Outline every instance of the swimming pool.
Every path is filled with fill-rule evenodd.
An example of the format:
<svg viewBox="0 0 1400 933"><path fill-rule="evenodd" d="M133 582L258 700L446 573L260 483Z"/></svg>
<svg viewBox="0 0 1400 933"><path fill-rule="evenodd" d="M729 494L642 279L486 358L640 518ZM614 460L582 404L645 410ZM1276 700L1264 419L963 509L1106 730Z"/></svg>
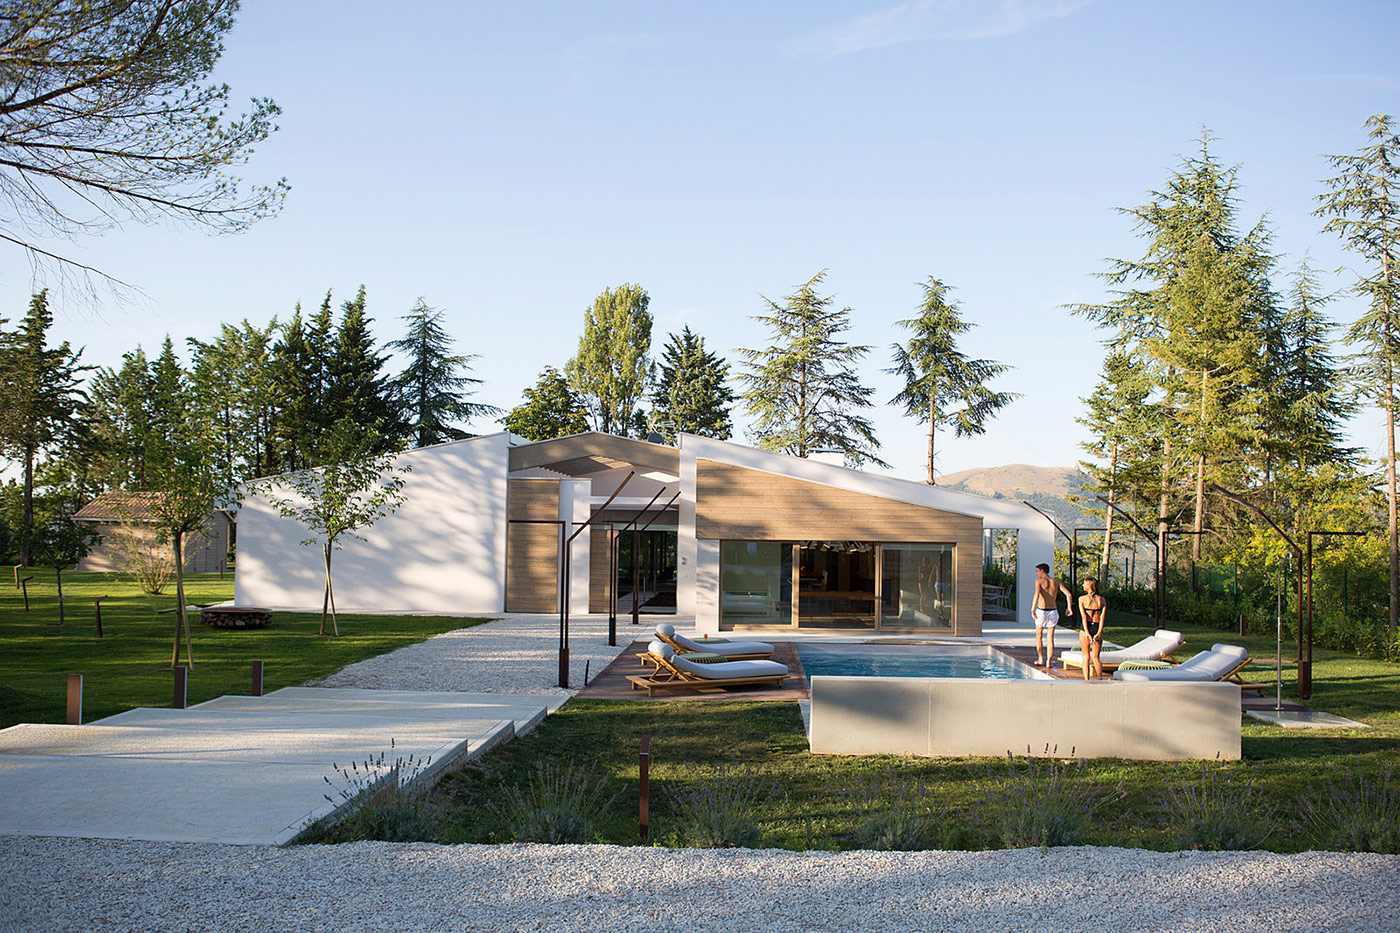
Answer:
<svg viewBox="0 0 1400 933"><path fill-rule="evenodd" d="M813 643L799 644L797 648L806 676L905 677L966 678L997 680L1054 680L1050 676L989 646L947 646Z"/></svg>

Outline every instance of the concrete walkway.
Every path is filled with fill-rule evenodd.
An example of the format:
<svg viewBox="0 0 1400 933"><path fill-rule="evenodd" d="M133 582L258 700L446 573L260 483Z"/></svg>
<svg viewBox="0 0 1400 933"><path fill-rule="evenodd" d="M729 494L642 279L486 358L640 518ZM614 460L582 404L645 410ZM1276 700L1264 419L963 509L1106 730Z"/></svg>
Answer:
<svg viewBox="0 0 1400 933"><path fill-rule="evenodd" d="M335 807L325 796L337 797L334 766L361 766L378 757L427 760L415 780L432 780L444 767L477 757L495 745L530 730L565 700L560 697L289 687L263 697L225 696L188 709L136 709L83 726L24 724L0 731L0 833L162 841L283 844Z"/></svg>

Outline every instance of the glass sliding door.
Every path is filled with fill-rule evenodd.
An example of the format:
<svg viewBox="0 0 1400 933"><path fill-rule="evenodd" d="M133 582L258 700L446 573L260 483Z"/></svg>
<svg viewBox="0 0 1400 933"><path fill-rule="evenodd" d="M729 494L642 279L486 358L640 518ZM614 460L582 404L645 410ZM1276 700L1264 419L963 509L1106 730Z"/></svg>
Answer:
<svg viewBox="0 0 1400 933"><path fill-rule="evenodd" d="M870 541L806 541L798 544L796 558L799 571L798 626L805 628L874 628L876 624L876 546Z"/></svg>
<svg viewBox="0 0 1400 933"><path fill-rule="evenodd" d="M789 542L727 542L721 542L720 618L722 627L738 624L787 625L792 623L792 563L793 545Z"/></svg>
<svg viewBox="0 0 1400 933"><path fill-rule="evenodd" d="M896 629L951 629L953 625L954 587L954 547L950 545L926 544L886 544L882 546L881 628Z"/></svg>

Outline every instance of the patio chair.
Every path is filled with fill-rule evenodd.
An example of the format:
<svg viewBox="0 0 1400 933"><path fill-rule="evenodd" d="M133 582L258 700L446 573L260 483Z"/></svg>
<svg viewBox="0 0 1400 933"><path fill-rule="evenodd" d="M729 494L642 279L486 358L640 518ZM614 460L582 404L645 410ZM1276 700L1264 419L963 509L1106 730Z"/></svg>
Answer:
<svg viewBox="0 0 1400 933"><path fill-rule="evenodd" d="M766 684L771 683L780 690L788 675L788 668L780 663L767 660L747 660L702 664L698 664L676 655L672 647L659 641L652 641L649 646L650 659L656 664L656 673L648 675L628 675L633 689L646 689L650 697L659 689L690 689L707 690L730 686Z"/></svg>
<svg viewBox="0 0 1400 933"><path fill-rule="evenodd" d="M1155 634L1127 647L1099 652L1103 670L1117 670L1122 663L1128 661L1160 660L1168 657L1181 648L1185 640L1181 633L1168 630L1157 630ZM1066 649L1059 654L1064 669L1083 668L1084 657L1080 649Z"/></svg>
<svg viewBox="0 0 1400 933"><path fill-rule="evenodd" d="M701 641L694 640L676 632L674 626L668 623L659 623L656 627L656 637L679 653L713 653L722 655L731 660L771 659L775 650L773 645L767 643L752 641L730 641L726 639L705 639Z"/></svg>
<svg viewBox="0 0 1400 933"><path fill-rule="evenodd" d="M1269 684L1244 682L1238 676L1238 672L1251 662L1247 651L1244 647L1215 643L1210 650L1201 652L1178 665L1169 668L1153 670L1117 670L1112 678L1119 681L1186 682L1230 682L1239 685L1242 690L1268 690Z"/></svg>

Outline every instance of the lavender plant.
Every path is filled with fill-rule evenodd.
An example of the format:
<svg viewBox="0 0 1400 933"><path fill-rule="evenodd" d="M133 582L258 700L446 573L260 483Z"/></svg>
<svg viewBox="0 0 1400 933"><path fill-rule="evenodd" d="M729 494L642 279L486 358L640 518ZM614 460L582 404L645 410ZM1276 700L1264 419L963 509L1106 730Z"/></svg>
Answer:
<svg viewBox="0 0 1400 933"><path fill-rule="evenodd" d="M515 841L560 844L585 843L592 837L595 819L610 808L622 791L596 764L585 766L570 760L559 764L547 763L538 764L523 785L508 786L488 807L505 826Z"/></svg>
<svg viewBox="0 0 1400 933"><path fill-rule="evenodd" d="M1265 803L1254 782L1236 769L1202 762L1199 780L1188 780L1169 786L1160 808L1180 847L1201 850L1250 850L1264 847L1272 835L1277 815L1275 809Z"/></svg>
<svg viewBox="0 0 1400 933"><path fill-rule="evenodd" d="M927 848L929 839L928 802L928 789L922 776L909 774L891 765L877 771L852 773L844 777L839 790L847 811L853 813L858 821L852 838L860 848L890 851L912 851Z"/></svg>
<svg viewBox="0 0 1400 933"><path fill-rule="evenodd" d="M334 778L325 775L324 780L333 792L323 794L325 800L339 806L325 835L333 841L380 840L393 842L431 840L436 830L436 815L423 794L411 786L430 764L431 758L421 758L415 755L398 756L391 738L390 749L362 762L355 761L347 768L332 762Z"/></svg>
<svg viewBox="0 0 1400 933"><path fill-rule="evenodd" d="M1087 826L1102 807L1125 796L1121 783L1103 790L1084 779L1082 759L1069 762L1053 759L1057 750L1046 746L1044 758L1031 758L1029 747L1023 763L1008 751L1008 769L1005 775L987 772L993 788L987 794L988 812L994 814L992 830L1005 848L1066 846L1082 844Z"/></svg>
<svg viewBox="0 0 1400 933"><path fill-rule="evenodd" d="M1400 785L1393 764L1384 763L1375 778L1368 778L1364 772L1346 772L1340 780L1330 781L1323 793L1309 787L1310 793L1303 806L1302 814L1318 844L1325 848L1338 851L1361 851L1400 855Z"/></svg>
<svg viewBox="0 0 1400 933"><path fill-rule="evenodd" d="M782 795L781 789L754 771L721 766L705 771L682 789L668 784L667 793L678 819L675 835L681 845L700 848L755 847L761 839L761 832L752 815Z"/></svg>

